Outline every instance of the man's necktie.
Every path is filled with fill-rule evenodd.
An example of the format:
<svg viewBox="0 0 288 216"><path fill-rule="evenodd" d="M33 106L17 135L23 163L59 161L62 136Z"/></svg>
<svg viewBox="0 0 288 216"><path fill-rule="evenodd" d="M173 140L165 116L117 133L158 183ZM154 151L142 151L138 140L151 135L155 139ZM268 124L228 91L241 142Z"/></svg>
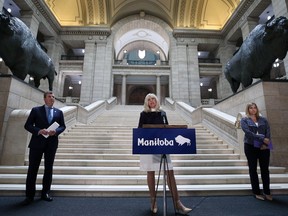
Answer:
<svg viewBox="0 0 288 216"><path fill-rule="evenodd" d="M49 107L48 108L48 120L49 124L50 124L53 118L53 112L52 114L53 109Z"/></svg>

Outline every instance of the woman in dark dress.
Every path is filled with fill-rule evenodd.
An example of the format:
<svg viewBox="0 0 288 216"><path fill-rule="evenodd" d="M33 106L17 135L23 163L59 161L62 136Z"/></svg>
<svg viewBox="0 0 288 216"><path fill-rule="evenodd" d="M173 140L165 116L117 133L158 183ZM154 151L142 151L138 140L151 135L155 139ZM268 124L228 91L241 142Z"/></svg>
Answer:
<svg viewBox="0 0 288 216"><path fill-rule="evenodd" d="M157 96L151 93L145 97L144 104L144 110L140 113L140 117L139 121L138 128L142 128L144 124L168 124L168 120L164 111L160 109L160 105ZM159 171L160 163L161 159L161 155L140 155L140 170L147 171L147 182L149 190L151 201L151 210L153 213L157 213L156 195L155 184L155 171ZM168 166L167 177L168 175L167 182L170 190L173 196L173 201L175 208L178 213L186 215L193 209L188 208L183 205L180 200L174 175L173 167L171 161L170 155L166 155L167 157Z"/></svg>

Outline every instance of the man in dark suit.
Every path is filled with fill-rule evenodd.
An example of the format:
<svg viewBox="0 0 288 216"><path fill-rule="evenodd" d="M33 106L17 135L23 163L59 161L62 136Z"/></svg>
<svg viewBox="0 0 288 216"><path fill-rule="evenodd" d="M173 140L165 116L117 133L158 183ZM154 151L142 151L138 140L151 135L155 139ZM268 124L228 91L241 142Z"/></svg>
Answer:
<svg viewBox="0 0 288 216"><path fill-rule="evenodd" d="M62 111L52 106L54 105L55 97L53 93L49 91L44 93L44 99L45 105L40 106L32 108L30 113L24 126L24 128L32 134L32 136L29 145L29 164L26 181L26 198L23 203L27 205L33 202L36 190L36 182L38 170L40 165L43 154L44 154L44 174L42 182L42 188L41 199L47 201L53 201L53 198L49 194L51 186L52 180L53 169L53 165L58 144L58 136L65 130L66 126L64 120L64 116ZM52 124L57 126L50 130L48 129Z"/></svg>

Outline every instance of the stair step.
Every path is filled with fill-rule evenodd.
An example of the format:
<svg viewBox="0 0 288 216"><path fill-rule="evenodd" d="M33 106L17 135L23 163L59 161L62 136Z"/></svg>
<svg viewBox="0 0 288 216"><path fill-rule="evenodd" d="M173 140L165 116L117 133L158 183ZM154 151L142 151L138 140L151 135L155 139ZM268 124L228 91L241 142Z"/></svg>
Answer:
<svg viewBox="0 0 288 216"><path fill-rule="evenodd" d="M132 144L116 144L90 143L91 144L84 143L78 144L80 143L68 143L70 142L64 143L62 141L59 145L57 152L61 149L66 149L64 148L71 149L69 148L79 149L94 148L101 149L106 148L110 149L114 148L119 149L132 149ZM197 147L198 150L203 149L227 149L229 146L226 144L198 144Z"/></svg>
<svg viewBox="0 0 288 216"><path fill-rule="evenodd" d="M59 148L59 149L56 156L57 158L72 157L72 153L75 158L81 157L86 157L87 159L91 157L96 158L100 155L121 155L126 156L128 155L133 157L133 155L131 155L132 151L132 149L111 149L113 148L107 149L99 149L91 148L83 149L85 148L80 149L74 148ZM197 153L202 154L233 154L234 150L232 149L197 149Z"/></svg>
<svg viewBox="0 0 288 216"><path fill-rule="evenodd" d="M133 128L137 128L139 115L143 106L117 106L110 110L106 110L91 123L86 125L78 123L64 132L59 139L59 146L54 164L52 191L54 196L148 196L146 173L139 169L139 155L132 155L132 136ZM197 154L171 155L178 189L181 196L210 195L222 195L251 194L251 189L247 161L240 159L240 155L236 153L231 146L202 125L193 125L188 128L195 128ZM28 161L23 161L24 166L0 166L0 195L25 195L25 184ZM272 194L288 193L288 175L285 167L270 167ZM168 119L170 124L188 125L185 120L174 111L164 108L167 112ZM44 169L42 160L37 181L37 193L42 189L41 183ZM159 195L162 193L162 175L160 175Z"/></svg>
<svg viewBox="0 0 288 216"><path fill-rule="evenodd" d="M125 197L148 196L148 189L147 185L121 185L123 186L115 185L54 185L52 184L51 188L54 196L102 196L121 197ZM229 195L251 195L251 184L216 184L214 185L179 185L177 186L180 196L186 196ZM25 195L25 185L21 184L0 184L0 191L1 195ZM271 184L270 187L274 194L288 194L288 184L282 183L278 183L276 184ZM157 194L162 197L163 186L159 185ZM42 188L40 184L36 185L36 190L39 191L39 195Z"/></svg>
<svg viewBox="0 0 288 216"><path fill-rule="evenodd" d="M78 154L73 157L79 161L83 161L86 159L87 162L94 162L101 159L104 160L131 160L129 159L134 160L139 157L138 155L124 154L91 154L93 155L84 154L80 155ZM201 160L201 159L205 160L212 159L210 160L214 160L218 159L221 160L228 159L226 160L233 159L239 159L239 155L231 154L197 154L195 155L187 155L187 158L188 156L190 160L196 159L194 160ZM64 154L58 153L60 154L56 154L56 158L55 162L61 162L60 158L61 159L69 159L69 154ZM185 157L185 156L186 155L182 156ZM70 161L73 162L73 160Z"/></svg>
<svg viewBox="0 0 288 216"><path fill-rule="evenodd" d="M73 175L53 174L53 184L55 185L68 184L73 185L75 184L80 185L84 184L95 185L129 185L146 184L147 180L147 175ZM222 175L215 175L175 175L178 184L183 185L187 185L191 184L195 185L210 184L210 185L217 184L234 184L238 183L245 184L250 184L250 179L248 174ZM0 174L0 184L25 184L26 178L26 174ZM288 183L288 175L284 174L271 174L271 183ZM41 184L43 176L42 174L38 174L37 183ZM163 178L162 173L159 179L161 184L163 184ZM156 180L158 177L156 174Z"/></svg>
<svg viewBox="0 0 288 216"><path fill-rule="evenodd" d="M74 167L73 164L70 160L69 162L62 166L56 165L54 168L54 174L95 174L108 175L112 173L120 175L138 175L143 174L143 171L140 171L139 167L139 163L135 163L131 164L131 162L127 163L123 162L122 163L118 162L117 164L112 161L110 163L105 161L99 162L97 165L99 166L85 166L77 163ZM197 175L199 174L203 175L220 174L218 173L225 174L247 174L248 170L247 166L216 166L218 167L212 166L204 166L206 167L198 166L188 166L187 163L185 167L181 162L180 166L174 166L174 170L175 174ZM282 167L270 167L270 174L285 174L286 169ZM18 170L17 174L18 173L26 173L27 169ZM39 173L43 173L43 164L40 168ZM8 173L4 171L0 173Z"/></svg>

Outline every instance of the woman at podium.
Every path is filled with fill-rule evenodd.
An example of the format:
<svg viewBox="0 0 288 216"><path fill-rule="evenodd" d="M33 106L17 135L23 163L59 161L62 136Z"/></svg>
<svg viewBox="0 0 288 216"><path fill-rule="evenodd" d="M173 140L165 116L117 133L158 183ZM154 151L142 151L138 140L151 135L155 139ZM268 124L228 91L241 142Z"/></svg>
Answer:
<svg viewBox="0 0 288 216"><path fill-rule="evenodd" d="M145 98L144 103L144 110L140 113L140 117L139 121L138 128L142 128L144 124L168 124L166 113L160 109L160 104L158 99L156 95L150 92ZM151 213L157 213L156 193L155 184L155 171L159 171L160 163L162 155L152 154L154 155L148 155L140 155L140 170L147 171L147 182L149 190L151 201ZM171 161L170 155L166 155L168 166L167 174L168 178L167 179L167 183L172 194L173 199L174 207L177 212L178 213L186 215L193 209L188 208L183 205L180 200L174 175L173 167Z"/></svg>

